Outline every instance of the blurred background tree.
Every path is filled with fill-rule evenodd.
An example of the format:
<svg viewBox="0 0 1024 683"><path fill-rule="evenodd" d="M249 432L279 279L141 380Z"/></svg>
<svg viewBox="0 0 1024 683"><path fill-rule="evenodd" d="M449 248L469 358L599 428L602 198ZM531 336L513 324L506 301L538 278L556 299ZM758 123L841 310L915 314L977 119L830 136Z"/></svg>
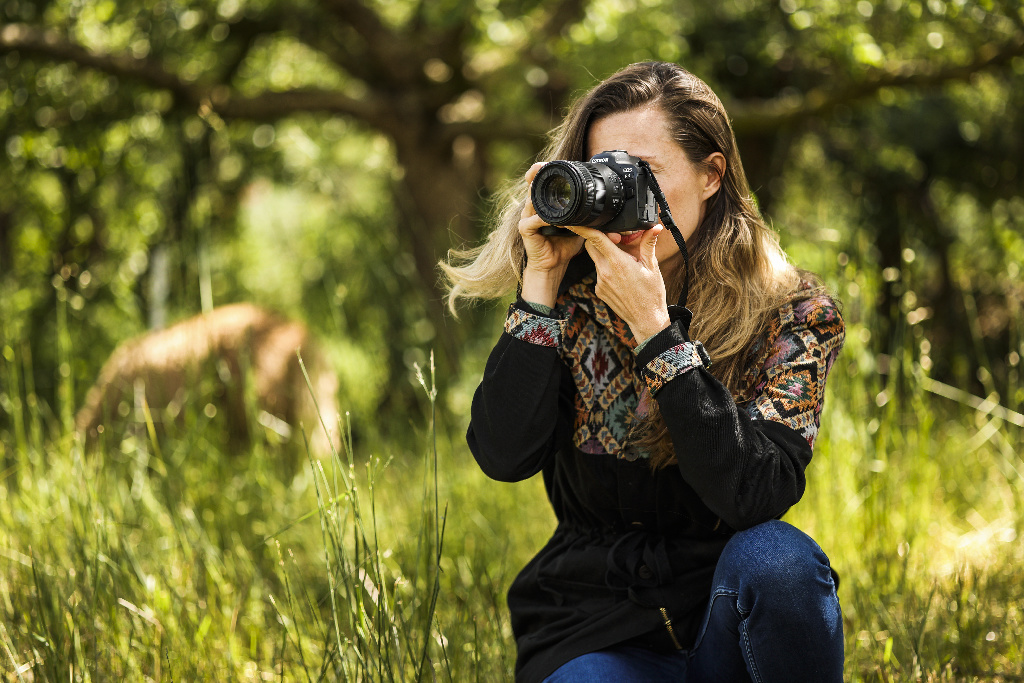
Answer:
<svg viewBox="0 0 1024 683"><path fill-rule="evenodd" d="M459 376L458 357L482 355L493 341L497 309L478 309L457 324L444 314L436 264L449 248L478 242L486 233L487 201L506 179L525 170L574 95L628 62L655 59L677 61L710 82L731 111L752 188L798 263L824 272L842 297L870 302L872 325L863 331L878 358L908 355L933 377L1019 405L1020 264L1024 261L1024 139L1024 13L1018 0L820 0L689 2L678 0L334 0L288 3L277 0L5 0L0 18L0 313L5 357L23 362L26 400L56 406L58 378L72 378L76 404L118 339L230 300L253 300L300 316L330 340L352 410L403 416L415 400L408 370L436 348L452 407L464 409L478 366ZM63 355L54 342L58 315L66 315L77 347ZM0 387L0 408L21 399L20 393Z"/></svg>

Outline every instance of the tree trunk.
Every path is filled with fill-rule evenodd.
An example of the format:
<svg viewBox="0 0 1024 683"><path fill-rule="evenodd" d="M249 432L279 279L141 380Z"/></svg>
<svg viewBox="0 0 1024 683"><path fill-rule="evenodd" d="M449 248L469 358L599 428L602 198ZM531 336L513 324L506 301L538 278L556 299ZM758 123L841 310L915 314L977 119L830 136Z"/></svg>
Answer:
<svg viewBox="0 0 1024 683"><path fill-rule="evenodd" d="M756 196L760 212L765 216L769 215L779 190L778 180L782 175L785 164L788 160L794 136L790 130L784 129L776 131L749 133L737 137L737 146L751 191Z"/></svg>
<svg viewBox="0 0 1024 683"><path fill-rule="evenodd" d="M436 342L449 370L457 372L459 365L458 340L462 335L457 334L446 313L445 292L438 268L439 261L445 258L449 249L475 243L478 237L474 228L478 213L478 189L482 183L482 172L476 145L467 139L453 145L442 140L421 140L418 136L396 137L396 154L405 174L396 189L396 206L399 210L398 231L411 251L419 278L426 294L428 314L436 332Z"/></svg>

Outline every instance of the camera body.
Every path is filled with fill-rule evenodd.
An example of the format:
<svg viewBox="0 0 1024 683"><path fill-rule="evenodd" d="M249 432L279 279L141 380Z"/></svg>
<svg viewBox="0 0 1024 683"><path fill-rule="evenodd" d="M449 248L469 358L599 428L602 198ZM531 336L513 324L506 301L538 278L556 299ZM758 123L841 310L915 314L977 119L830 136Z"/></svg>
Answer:
<svg viewBox="0 0 1024 683"><path fill-rule="evenodd" d="M597 153L587 162L557 160L546 163L537 173L531 187L531 198L535 211L548 225L539 231L545 235L563 235L572 233L558 226L570 225L590 227L609 233L648 229L658 222L658 214L649 171L639 164L639 160L621 149Z"/></svg>

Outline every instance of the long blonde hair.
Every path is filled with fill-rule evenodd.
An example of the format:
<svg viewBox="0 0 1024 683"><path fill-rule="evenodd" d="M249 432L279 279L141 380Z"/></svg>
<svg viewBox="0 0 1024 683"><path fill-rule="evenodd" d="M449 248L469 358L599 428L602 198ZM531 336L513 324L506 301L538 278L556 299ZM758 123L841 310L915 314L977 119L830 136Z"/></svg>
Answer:
<svg viewBox="0 0 1024 683"><path fill-rule="evenodd" d="M590 124L606 116L656 105L668 116L671 133L692 163L704 172L718 172L706 159L717 151L727 159L719 191L707 200L703 220L689 241L690 267L688 306L694 313L690 336L703 342L713 360L712 373L741 401L747 353L752 343L765 332L773 314L787 301L805 297L811 293L800 288L801 279L815 281L815 276L795 268L781 249L776 235L766 224L752 199L727 113L719 98L703 81L674 63L648 62L630 65L601 82L574 104L562 124L553 130L541 160L561 159L586 161L586 142ZM441 267L449 283L448 304L453 313L459 300L503 298L519 286L526 256L517 225L530 187L524 178L508 187L500 198L496 225L484 244L468 250L453 250ZM658 469L676 460L666 426L654 403L654 410L634 431L634 442L651 453L651 466ZM664 273L670 303L682 289L683 271Z"/></svg>

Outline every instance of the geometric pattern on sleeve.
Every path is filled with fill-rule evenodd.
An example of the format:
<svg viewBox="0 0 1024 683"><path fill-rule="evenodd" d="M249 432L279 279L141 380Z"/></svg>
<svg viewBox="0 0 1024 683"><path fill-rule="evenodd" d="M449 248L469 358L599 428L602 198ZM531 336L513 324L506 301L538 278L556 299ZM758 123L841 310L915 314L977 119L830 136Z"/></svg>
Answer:
<svg viewBox="0 0 1024 683"><path fill-rule="evenodd" d="M753 348L750 355L752 372L746 377L747 411L754 420L769 420L781 423L800 433L812 447L818 432L824 400L825 381L845 340L845 325L837 306L831 298L823 293L783 306L767 332Z"/></svg>
<svg viewBox="0 0 1024 683"><path fill-rule="evenodd" d="M556 348L560 346L565 321L530 313L517 308L512 304L505 322L505 331L512 336L523 341L537 345Z"/></svg>
<svg viewBox="0 0 1024 683"><path fill-rule="evenodd" d="M696 367L703 365L701 358L695 345L688 341L673 347L661 353L644 367L642 372L648 388L653 397L667 382L686 373Z"/></svg>

